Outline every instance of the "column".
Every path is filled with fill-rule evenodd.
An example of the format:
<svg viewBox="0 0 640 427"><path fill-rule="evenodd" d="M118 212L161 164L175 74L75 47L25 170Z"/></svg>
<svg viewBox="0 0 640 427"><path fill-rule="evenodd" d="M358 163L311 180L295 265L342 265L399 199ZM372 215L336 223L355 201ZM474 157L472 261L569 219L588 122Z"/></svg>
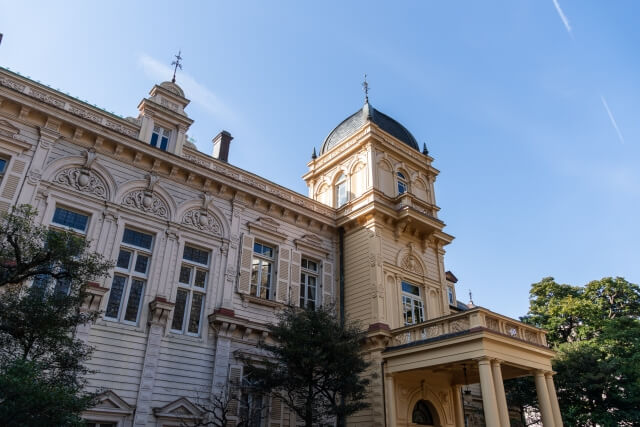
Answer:
<svg viewBox="0 0 640 427"><path fill-rule="evenodd" d="M501 369L501 365L499 361L493 360L491 364L496 395L501 425L504 427L509 427L510 425L508 409L504 387Z"/></svg>
<svg viewBox="0 0 640 427"><path fill-rule="evenodd" d="M544 427L555 427L553 414L549 397L545 376L543 371L536 371L534 375L536 387L540 410Z"/></svg>
<svg viewBox="0 0 640 427"><path fill-rule="evenodd" d="M546 372L545 375L546 382L552 409L554 420L556 427L563 427L563 424L560 410L553 378L553 372Z"/></svg>
<svg viewBox="0 0 640 427"><path fill-rule="evenodd" d="M395 383L394 379L392 374L387 373L384 378L385 384L385 401L384 403L386 407L387 426L392 426L396 425L397 416L396 415Z"/></svg>
<svg viewBox="0 0 640 427"><path fill-rule="evenodd" d="M485 424L488 426L500 426L500 420L496 398L495 388L494 386L491 367L491 363L488 358L478 360L478 366L483 403L483 407L485 419Z"/></svg>
<svg viewBox="0 0 640 427"><path fill-rule="evenodd" d="M452 388L454 409L455 425L458 427L464 427L464 411L462 397L461 392L462 394L461 386L453 385Z"/></svg>

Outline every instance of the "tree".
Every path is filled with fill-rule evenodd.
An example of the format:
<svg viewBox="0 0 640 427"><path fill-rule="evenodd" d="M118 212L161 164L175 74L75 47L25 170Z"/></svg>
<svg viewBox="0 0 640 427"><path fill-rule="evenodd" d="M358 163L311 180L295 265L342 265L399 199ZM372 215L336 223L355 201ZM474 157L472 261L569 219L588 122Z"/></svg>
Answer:
<svg viewBox="0 0 640 427"><path fill-rule="evenodd" d="M81 310L86 284L90 280L106 275L113 264L88 251L88 241L70 232L50 229L33 224L37 212L29 206L24 205L0 216L0 403L0 425L16 426L57 425L82 425L79 414L91 404L94 396L83 391L84 382L83 377L88 371L83 364L90 356L92 349L74 336L77 326L93 321L98 313Z"/></svg>
<svg viewBox="0 0 640 427"><path fill-rule="evenodd" d="M370 366L362 357L361 350L364 334L355 324L341 323L337 318L332 308L307 309L287 308L282 313L277 324L269 326L269 332L275 343L271 344L262 343L262 348L272 356L259 365L248 360L247 373L258 390L279 398L304 421L307 427L336 418L339 426L343 426L347 416L367 407L365 400L369 380L360 375Z"/></svg>
<svg viewBox="0 0 640 427"><path fill-rule="evenodd" d="M562 414L567 424L579 426L640 425L640 356L640 287L619 277L609 277L590 282L584 287L580 287L556 283L553 278L546 278L532 286L530 293L530 310L521 320L549 331L547 339L551 347L558 352L552 363L556 372L555 381ZM509 381L505 384L510 402L526 410L535 400L535 389L526 377Z"/></svg>

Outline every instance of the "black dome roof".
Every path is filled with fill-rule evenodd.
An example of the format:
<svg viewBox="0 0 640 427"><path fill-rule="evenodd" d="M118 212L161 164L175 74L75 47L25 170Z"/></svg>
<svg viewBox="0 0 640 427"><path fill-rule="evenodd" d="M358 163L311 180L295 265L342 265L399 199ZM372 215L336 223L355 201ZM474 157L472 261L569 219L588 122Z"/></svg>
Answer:
<svg viewBox="0 0 640 427"><path fill-rule="evenodd" d="M324 154L343 140L354 133L364 125L368 121L374 123L383 130L401 141L412 148L419 151L418 143L411 133L402 125L394 119L370 106L368 100L361 109L346 119L335 128L325 139L320 150L320 154Z"/></svg>

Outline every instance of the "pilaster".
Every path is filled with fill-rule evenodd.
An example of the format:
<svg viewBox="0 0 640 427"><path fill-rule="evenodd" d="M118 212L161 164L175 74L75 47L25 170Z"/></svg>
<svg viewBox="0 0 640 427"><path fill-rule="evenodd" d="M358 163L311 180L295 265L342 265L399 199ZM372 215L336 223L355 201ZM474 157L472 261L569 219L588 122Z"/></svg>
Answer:
<svg viewBox="0 0 640 427"><path fill-rule="evenodd" d="M505 392L504 387L501 367L501 363L497 360L493 360L491 364L496 395L501 425L504 427L510 427L509 415Z"/></svg>
<svg viewBox="0 0 640 427"><path fill-rule="evenodd" d="M545 378L549 395L554 420L556 427L563 427L561 412L560 410L553 378L554 373L550 372L545 372Z"/></svg>
<svg viewBox="0 0 640 427"><path fill-rule="evenodd" d="M546 382L545 377L545 373L542 371L536 371L534 375L537 393L543 424L544 427L555 427L554 418Z"/></svg>
<svg viewBox="0 0 640 427"><path fill-rule="evenodd" d="M479 360L478 361L478 366L482 396L485 421L487 426L499 426L501 425L496 398L495 389L491 367L490 359L484 358Z"/></svg>

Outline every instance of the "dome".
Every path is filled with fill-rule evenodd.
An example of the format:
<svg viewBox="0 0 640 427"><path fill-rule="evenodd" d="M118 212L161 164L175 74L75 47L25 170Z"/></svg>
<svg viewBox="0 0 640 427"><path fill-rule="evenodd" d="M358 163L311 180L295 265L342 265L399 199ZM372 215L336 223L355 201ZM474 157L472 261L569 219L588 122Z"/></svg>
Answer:
<svg viewBox="0 0 640 427"><path fill-rule="evenodd" d="M419 151L418 143L411 133L402 125L394 119L370 106L368 100L361 109L346 119L341 123L327 136L322 145L320 151L321 155L328 151L361 128L367 121L371 121L383 130L412 148Z"/></svg>
<svg viewBox="0 0 640 427"><path fill-rule="evenodd" d="M184 99L185 95L182 89L175 83L168 81L162 82L159 86L173 93L178 96L182 97Z"/></svg>

